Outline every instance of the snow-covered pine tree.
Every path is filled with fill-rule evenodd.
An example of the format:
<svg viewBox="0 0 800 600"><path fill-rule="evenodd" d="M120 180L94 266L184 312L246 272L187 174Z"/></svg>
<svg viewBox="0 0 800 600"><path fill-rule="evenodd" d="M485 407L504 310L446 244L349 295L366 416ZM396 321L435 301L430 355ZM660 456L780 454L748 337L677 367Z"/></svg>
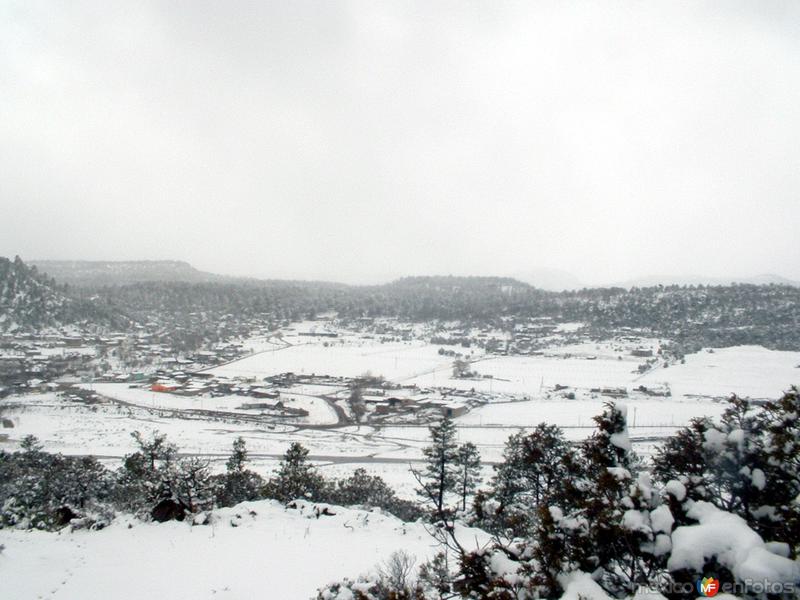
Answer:
<svg viewBox="0 0 800 600"><path fill-rule="evenodd" d="M418 579L418 584L424 595L424 598L429 598L439 600L443 600L453 597L452 582L452 575L450 572L448 564L448 557L446 552L438 552L434 557L421 565L419 570Z"/></svg>
<svg viewBox="0 0 800 600"><path fill-rule="evenodd" d="M652 472L655 479L665 487L671 511L678 525L685 525L692 521L686 515L682 505L687 499L695 501L708 499L708 491L706 477L709 468L707 453L704 449L705 433L714 426L710 418L703 417L691 419L689 425L679 430L659 446L652 460L653 464Z"/></svg>
<svg viewBox="0 0 800 600"><path fill-rule="evenodd" d="M723 413L720 423L706 432L703 446L711 459L715 485L711 489L714 502L724 510L739 514L749 522L755 523L750 509L757 503L763 489L763 470L764 466L761 432L761 423L759 414L748 400L733 395L729 400L729 406Z"/></svg>
<svg viewBox="0 0 800 600"><path fill-rule="evenodd" d="M545 594L557 593L557 574L578 569L592 574L610 594L633 593L639 585L645 584L662 569L669 548L665 537L658 538L665 528L671 530L672 522L666 507L661 507L660 497L653 490L646 475L635 476L634 468L636 464L627 431L626 405L608 402L603 413L595 418L598 430L581 444L579 460L563 478L575 480L575 489L581 493L554 498L554 502L545 512L541 510L537 536L540 542L534 545L533 554L538 571L532 579L541 584Z"/></svg>
<svg viewBox="0 0 800 600"><path fill-rule="evenodd" d="M670 493L673 514L680 525L691 521L685 516L686 500L696 501L703 500L710 502L722 510L737 514L746 520L750 526L758 530L761 513L755 514L754 509L770 502L765 497L765 472L767 468L763 435L769 428L763 421L763 415L754 409L750 402L734 395L728 401L728 405L719 422L708 419L696 419L665 442L654 458L654 476L667 487L667 492L680 487L679 495L684 497L678 502L674 493ZM779 423L783 417L777 417Z"/></svg>
<svg viewBox="0 0 800 600"><path fill-rule="evenodd" d="M757 520L756 529L768 540L782 540L790 545L792 558L800 557L800 391L794 386L778 400L766 404L760 420L760 429L764 437L761 445L764 455L761 467L763 475L753 469L750 474L753 485L763 492L750 507L752 516Z"/></svg>
<svg viewBox="0 0 800 600"><path fill-rule="evenodd" d="M34 436L26 436L21 443L21 451L13 453L0 452L0 528L5 527L52 529L62 527L73 518L82 517L101 509L100 504L108 498L112 482L111 473L93 457L66 456L45 452L42 446Z"/></svg>

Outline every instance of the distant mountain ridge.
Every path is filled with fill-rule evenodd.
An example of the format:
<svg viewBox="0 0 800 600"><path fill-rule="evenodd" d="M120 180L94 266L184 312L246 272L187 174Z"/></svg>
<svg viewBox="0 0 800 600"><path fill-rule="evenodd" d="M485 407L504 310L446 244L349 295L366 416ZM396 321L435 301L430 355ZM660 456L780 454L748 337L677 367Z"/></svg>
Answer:
<svg viewBox="0 0 800 600"><path fill-rule="evenodd" d="M748 277L716 277L694 276L649 276L637 278L614 284L613 287L622 287L628 289L634 287L652 287L660 285L676 285L685 286L689 285L722 286L727 286L734 283L758 285L768 285L773 284L800 287L800 281L795 281L776 274L761 274Z"/></svg>
<svg viewBox="0 0 800 600"><path fill-rule="evenodd" d="M289 280L221 275L199 270L187 262L175 260L111 261L96 261L32 260L27 263L53 278L60 284L91 288L152 282L273 284L282 281L287 284ZM665 275L648 276L612 283L586 285L569 272L553 269L535 268L506 277L495 277L409 276L390 282L389 286L442 286L459 285L470 287L480 286L510 285L517 288L527 285L541 290L556 292L571 290L617 287L623 289L675 285L725 286L735 283L762 285L776 284L800 287L800 281L794 281L776 274L764 274L748 277L669 276ZM350 286L332 281L317 283L330 283L338 286L375 288L375 285Z"/></svg>
<svg viewBox="0 0 800 600"><path fill-rule="evenodd" d="M159 281L194 282L228 281L234 279L224 276L200 271L185 261L167 260L139 261L71 261L49 260L34 260L28 262L60 283L75 286L88 286L95 287Z"/></svg>

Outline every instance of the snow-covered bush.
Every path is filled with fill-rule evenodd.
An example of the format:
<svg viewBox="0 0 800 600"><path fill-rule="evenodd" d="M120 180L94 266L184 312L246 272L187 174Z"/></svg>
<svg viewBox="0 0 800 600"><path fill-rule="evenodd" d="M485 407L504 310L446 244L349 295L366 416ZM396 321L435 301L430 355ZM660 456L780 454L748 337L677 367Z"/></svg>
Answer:
<svg viewBox="0 0 800 600"><path fill-rule="evenodd" d="M696 523L679 527L672 533L672 550L667 565L676 582L684 582L690 585L710 572L725 582L739 584L741 594L751 597L766 597L758 589L775 589L784 584L794 584L800 592L800 562L788 558L789 549L787 544L766 543L740 516L721 510L709 502L689 500L687 514ZM794 594L786 586L786 598Z"/></svg>
<svg viewBox="0 0 800 600"><path fill-rule="evenodd" d="M360 506L368 508L378 507L405 521L415 521L423 515L423 511L418 504L398 498L393 489L379 476L371 475L363 468L358 468L348 477L332 481L326 486L323 495L326 502L346 506Z"/></svg>
<svg viewBox="0 0 800 600"><path fill-rule="evenodd" d="M704 419L697 419L666 442L654 459L653 473L658 481L669 486L681 485L686 500L708 502L722 510L731 512L743 518L749 526L766 539L789 544L792 557L796 557L800 548L800 395L794 387L779 400L767 403L762 409L756 409L747 401L733 396L719 423ZM672 497L671 506L678 524L688 524L693 520L685 514L684 497L677 501Z"/></svg>
<svg viewBox="0 0 800 600"><path fill-rule="evenodd" d="M103 521L107 512L100 506L109 496L112 482L110 474L94 457L72 457L44 452L35 437L29 436L22 440L21 451L12 453L0 452L0 527L54 529L65 526L72 519L82 517L88 519L89 524Z"/></svg>
<svg viewBox="0 0 800 600"><path fill-rule="evenodd" d="M318 590L317 600L427 600L422 590L413 589L409 586L400 585L388 579L382 573L370 576L362 576L355 580L344 579L340 582L332 583Z"/></svg>
<svg viewBox="0 0 800 600"><path fill-rule="evenodd" d="M294 442L289 447L279 465L277 475L269 480L264 489L265 497L287 502L300 498L316 501L323 499L325 486L325 482L323 478L309 462L307 458L309 451L298 442Z"/></svg>
<svg viewBox="0 0 800 600"><path fill-rule="evenodd" d="M148 439L136 430L130 434L137 444L137 451L125 457L121 468L117 471L113 497L116 506L123 510L143 514L148 513L159 501L173 497L175 482L178 448L167 440L167 436L156 431Z"/></svg>
<svg viewBox="0 0 800 600"><path fill-rule="evenodd" d="M381 600L379 585L377 581L362 577L356 580L343 579L342 581L330 584L318 590L317 599L320 600Z"/></svg>
<svg viewBox="0 0 800 600"><path fill-rule="evenodd" d="M758 528L761 534L771 540L780 539L791 544L791 555L796 559L800 554L800 392L797 387L792 387L781 399L765 404L759 426L763 436L762 446L765 457L762 467L763 475L753 471L751 477L753 484L764 492L759 498L759 505L752 507L752 514L758 521Z"/></svg>

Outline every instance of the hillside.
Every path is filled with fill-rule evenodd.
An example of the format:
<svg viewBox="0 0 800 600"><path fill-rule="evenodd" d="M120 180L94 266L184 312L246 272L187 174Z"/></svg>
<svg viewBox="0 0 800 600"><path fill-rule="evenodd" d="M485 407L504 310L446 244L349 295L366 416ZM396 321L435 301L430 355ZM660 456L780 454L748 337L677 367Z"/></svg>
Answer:
<svg viewBox="0 0 800 600"><path fill-rule="evenodd" d="M1 557L5 573L3 587L11 599L51 594L54 598L117 599L123 600L150 597L207 599L211 598L305 600L315 595L316 590L348 573L363 573L379 565L400 547L413 554L421 565L437 549L423 522L407 523L383 513L323 505L331 513L320 517L313 504L297 501L293 510L269 499L215 510L209 517L210 525L192 527L189 523L144 523L122 517L107 528L97 532L79 531L59 533L0 530L0 539L6 547ZM467 547L488 542L488 535L478 529L458 528ZM147 556L146 572L128 568L140 562ZM53 568L40 569L44 560Z"/></svg>
<svg viewBox="0 0 800 600"><path fill-rule="evenodd" d="M148 261L81 261L35 260L28 262L60 283L72 286L97 287L145 282L169 281L182 282L203 282L225 280L225 277L200 271L186 262L170 260Z"/></svg>
<svg viewBox="0 0 800 600"><path fill-rule="evenodd" d="M13 261L0 256L0 332L30 331L50 327L60 327L71 324L86 323L102 326L118 326L126 324L126 319L121 315L110 310L93 300L76 298L69 295L66 287L59 286L53 279L41 274L35 266L28 266L17 256Z"/></svg>
<svg viewBox="0 0 800 600"><path fill-rule="evenodd" d="M787 350L800 349L800 288L782 285L680 286L641 288L597 288L555 293L541 290L514 279L489 277L408 277L385 285L355 286L318 282L263 280L216 282L145 282L99 289L95 296L141 322L157 322L190 330L197 325L189 322L201 317L214 329L223 317L234 315L236 319L263 318L299 320L327 312L337 312L340 318L393 317L411 321L454 320L477 326L488 325L503 329L512 327L516 321L547 316L559 321L586 323L596 335L604 336L633 327L677 342L686 353L704 347L723 347L735 345L759 344L769 348Z"/></svg>
<svg viewBox="0 0 800 600"><path fill-rule="evenodd" d="M329 312L337 312L340 318L391 317L413 321L456 320L472 325L508 329L521 320L544 317L587 324L593 335L606 336L632 328L678 343L678 353L693 352L700 348L759 344L771 349L800 350L800 288L788 285L658 286L643 288L596 288L562 292L545 291L507 277L407 277L384 285L358 286L321 282L225 278L205 273L179 261L114 263L64 262L37 263L71 285L61 287L35 267L5 260L1 330L29 328L83 321L102 326L112 322L125 325L118 315L126 315L137 322L155 324L170 331L170 335L201 339L216 339L213 333L222 321L231 321L244 335L248 319L300 320ZM143 279L126 284L112 283L138 278Z"/></svg>

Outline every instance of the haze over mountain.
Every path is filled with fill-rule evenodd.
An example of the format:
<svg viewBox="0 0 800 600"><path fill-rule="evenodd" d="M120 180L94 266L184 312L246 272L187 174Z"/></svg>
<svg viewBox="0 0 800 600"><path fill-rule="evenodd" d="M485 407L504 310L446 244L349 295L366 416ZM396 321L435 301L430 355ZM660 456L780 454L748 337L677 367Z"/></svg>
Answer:
<svg viewBox="0 0 800 600"><path fill-rule="evenodd" d="M776 284L783 285L800 286L800 281L795 281L776 274L763 274L747 276L721 276L685 275L647 275L623 281L595 281L589 284L583 282L573 275L567 272L555 269L535 269L513 275L518 279L540 289L551 291L577 290L584 288L611 287L619 287L623 288L677 285L685 286L690 285L710 285L717 286L735 283L762 285Z"/></svg>
<svg viewBox="0 0 800 600"><path fill-rule="evenodd" d="M121 285L144 282L186 282L190 283L211 282L263 281L263 278L247 278L226 274L211 273L199 270L187 262L174 260L132 261L87 261L31 260L26 263L35 267L61 284L96 287L110 285ZM509 275L514 279L546 291L576 290L595 287L649 287L659 285L728 285L732 283L746 283L759 285L772 284L800 286L799 282L774 274L767 274L745 277L722 277L666 275L644 276L622 282L603 282L588 285L572 274L558 269L536 268ZM416 274L409 274L405 277L412 277ZM485 274L492 277L496 274Z"/></svg>
<svg viewBox="0 0 800 600"><path fill-rule="evenodd" d="M541 289L551 291L557 291L581 289L585 286L576 276L570 273L559 269L538 268L534 268L525 271L521 271L512 275L515 278Z"/></svg>
<svg viewBox="0 0 800 600"><path fill-rule="evenodd" d="M131 5L9 2L0 4L0 206L0 255L60 259L125 260L170 258L189 262L200 270L241 276L381 283L406 275L524 273L533 265L566 271L587 285L630 280L646 273L777 273L800 280L796 225L800 220L800 172L796 161L800 121L800 2L577 4L558 2L429 3L356 2L252 3L233 11L224 3L193 5L143 1Z"/></svg>

